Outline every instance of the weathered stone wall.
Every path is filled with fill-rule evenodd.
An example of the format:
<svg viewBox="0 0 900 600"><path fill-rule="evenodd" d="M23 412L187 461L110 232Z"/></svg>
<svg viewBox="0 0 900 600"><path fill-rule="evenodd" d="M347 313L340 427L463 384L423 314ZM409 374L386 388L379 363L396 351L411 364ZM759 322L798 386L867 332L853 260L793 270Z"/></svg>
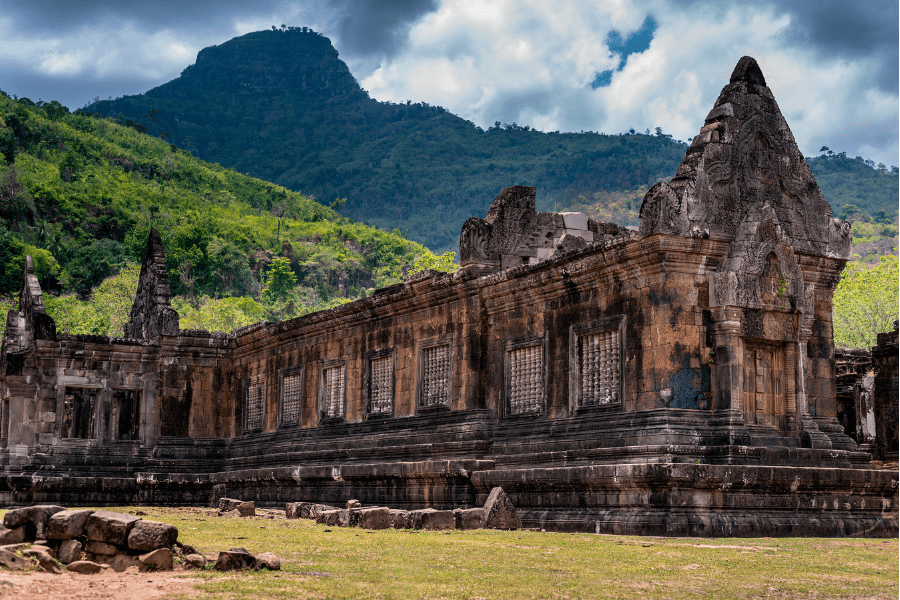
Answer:
<svg viewBox="0 0 900 600"><path fill-rule="evenodd" d="M876 444L877 456L880 460L894 462L898 461L898 414L900 410L898 386L898 333L897 324L895 320L894 331L878 334L876 347L872 349L873 365L875 371L874 392L874 405L876 429Z"/></svg>

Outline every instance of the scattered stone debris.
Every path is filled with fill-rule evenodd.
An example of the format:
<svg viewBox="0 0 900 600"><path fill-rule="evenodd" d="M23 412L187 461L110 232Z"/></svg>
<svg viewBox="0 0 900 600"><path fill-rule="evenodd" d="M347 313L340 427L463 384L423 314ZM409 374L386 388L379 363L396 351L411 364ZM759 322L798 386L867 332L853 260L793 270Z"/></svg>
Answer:
<svg viewBox="0 0 900 600"><path fill-rule="evenodd" d="M206 568L209 561L192 546L177 542L178 529L170 524L146 520L133 514L65 508L53 505L37 505L7 511L0 529L0 567L21 570L37 567L49 573L60 574L66 570L81 574L93 574L108 569L121 573L133 566L144 572L173 570L177 557L182 568ZM220 554L214 566L218 570L257 569L281 570L281 560L270 552L254 556L243 548L233 548ZM235 513L239 516L254 516L254 503L224 499L225 510L219 514Z"/></svg>
<svg viewBox="0 0 900 600"><path fill-rule="evenodd" d="M438 510L431 508L412 510L390 509L386 507L365 507L357 500L348 500L346 509L316 503L302 502L287 503L285 513L287 519L311 519L328 526L353 527L375 530L393 528L397 529L450 530L470 530L484 528L514 530L523 526L514 506L501 487L494 487L490 493L483 508L459 508L452 510Z"/></svg>
<svg viewBox="0 0 900 600"><path fill-rule="evenodd" d="M220 498L218 504L218 516L249 517L256 516L255 502L251 501L247 501L225 498Z"/></svg>

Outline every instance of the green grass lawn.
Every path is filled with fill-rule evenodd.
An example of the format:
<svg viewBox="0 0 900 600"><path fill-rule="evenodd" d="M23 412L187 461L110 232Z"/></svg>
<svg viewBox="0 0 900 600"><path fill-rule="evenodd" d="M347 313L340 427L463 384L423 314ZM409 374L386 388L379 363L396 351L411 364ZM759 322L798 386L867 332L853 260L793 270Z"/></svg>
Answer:
<svg viewBox="0 0 900 600"><path fill-rule="evenodd" d="M108 510L146 512L144 518L169 522L179 527L179 540L208 555L239 545L254 553L270 551L282 558L282 572L219 573L204 570L201 598L485 598L898 598L898 540L838 539L730 539L656 538L560 533L481 531L468 532L374 531L328 527L306 520L218 518L213 509L128 507Z"/></svg>

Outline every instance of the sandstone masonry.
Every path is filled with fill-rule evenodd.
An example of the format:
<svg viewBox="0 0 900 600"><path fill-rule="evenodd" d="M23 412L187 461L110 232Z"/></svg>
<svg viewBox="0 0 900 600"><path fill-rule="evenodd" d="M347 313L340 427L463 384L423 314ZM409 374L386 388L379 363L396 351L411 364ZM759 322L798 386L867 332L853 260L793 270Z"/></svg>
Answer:
<svg viewBox="0 0 900 600"><path fill-rule="evenodd" d="M150 236L126 339L60 334L43 308L40 287L28 262L18 311L9 311L0 362L0 502L211 504L226 496L253 499L259 507L297 501L335 505L353 497L370 506L443 510L484 505L492 488L502 485L525 527L580 531L674 535L897 535L897 474L869 469L870 454L860 451L837 417L831 297L850 252L850 224L834 219L754 59L742 58L672 179L653 186L643 200L639 233L580 215L536 212L533 187L515 186L502 191L484 219L472 218L462 227L458 273L424 272L359 301L289 321L251 325L229 335L180 330L169 300L162 245L155 230ZM896 389L896 356L881 359L885 389Z"/></svg>

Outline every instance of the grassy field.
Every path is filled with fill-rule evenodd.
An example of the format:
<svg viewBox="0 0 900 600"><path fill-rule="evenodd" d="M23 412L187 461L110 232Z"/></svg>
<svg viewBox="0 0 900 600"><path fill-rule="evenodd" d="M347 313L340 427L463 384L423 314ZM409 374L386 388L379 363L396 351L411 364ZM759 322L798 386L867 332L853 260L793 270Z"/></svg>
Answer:
<svg viewBox="0 0 900 600"><path fill-rule="evenodd" d="M147 513L143 518L170 522L179 528L179 541L193 545L207 555L239 545L254 553L272 551L284 560L282 572L220 573L202 570L201 598L355 598L507 599L516 598L894 598L898 596L898 540L832 539L729 539L653 538L561 533L480 531L468 532L372 531L326 527L307 520L218 518L213 509L129 507L109 510Z"/></svg>

